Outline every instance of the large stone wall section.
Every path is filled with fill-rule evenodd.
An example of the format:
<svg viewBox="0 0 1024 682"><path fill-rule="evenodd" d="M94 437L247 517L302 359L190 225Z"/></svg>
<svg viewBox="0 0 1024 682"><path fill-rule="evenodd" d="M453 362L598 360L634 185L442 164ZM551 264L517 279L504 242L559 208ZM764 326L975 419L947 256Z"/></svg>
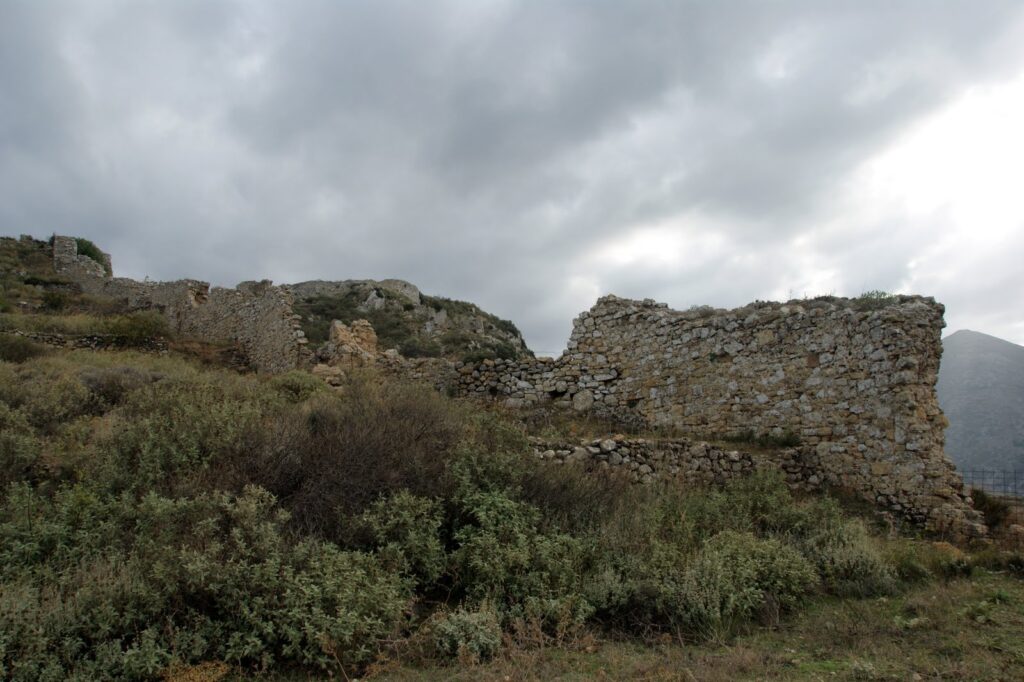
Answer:
<svg viewBox="0 0 1024 682"><path fill-rule="evenodd" d="M607 296L575 320L567 351L557 360L490 362L460 367L460 394L498 398L512 405L551 401L582 410L596 410L618 419L671 428L705 438L791 434L800 439L800 447L825 483L855 491L873 502L934 530L964 531L976 521L958 473L943 451L945 421L934 390L940 358L944 308L929 297L899 296L872 310L846 299L756 304L730 311L707 309L679 312L652 301L636 301Z"/></svg>
<svg viewBox="0 0 1024 682"><path fill-rule="evenodd" d="M56 271L78 283L85 292L114 298L134 309L156 309L168 319L169 327L177 333L209 342L236 342L246 355L251 366L259 372L280 373L311 364L311 353L306 349L307 341L292 308L292 297L286 290L267 281L242 283L233 289L214 287L205 282L190 280L155 282L109 277L101 266L78 254L76 241L69 237L55 237L53 254Z"/></svg>

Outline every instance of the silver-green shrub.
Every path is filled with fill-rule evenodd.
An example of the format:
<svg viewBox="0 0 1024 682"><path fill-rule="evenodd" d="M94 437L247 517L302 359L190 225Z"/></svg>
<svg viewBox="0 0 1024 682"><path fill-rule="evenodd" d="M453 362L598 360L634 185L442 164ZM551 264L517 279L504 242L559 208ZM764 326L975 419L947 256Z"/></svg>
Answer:
<svg viewBox="0 0 1024 682"><path fill-rule="evenodd" d="M751 534L726 531L708 541L691 565L687 567L679 587L679 595L682 623L687 630L700 636L715 637L733 633L738 626L753 619L770 606L789 611L798 604L801 598L812 590L819 581L814 568L798 551L774 539L758 539Z"/></svg>
<svg viewBox="0 0 1024 682"><path fill-rule="evenodd" d="M493 658L500 650L502 639L502 632L497 611L486 602L475 608L469 609L461 607L436 619L432 626L435 651L441 658L470 662L481 662Z"/></svg>

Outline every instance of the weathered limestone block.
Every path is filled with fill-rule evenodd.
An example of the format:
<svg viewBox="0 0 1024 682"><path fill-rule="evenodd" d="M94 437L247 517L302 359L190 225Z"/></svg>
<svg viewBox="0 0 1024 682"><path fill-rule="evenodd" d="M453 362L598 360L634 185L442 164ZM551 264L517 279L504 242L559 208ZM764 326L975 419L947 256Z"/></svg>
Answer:
<svg viewBox="0 0 1024 682"><path fill-rule="evenodd" d="M329 364L355 366L362 366L372 364L380 359L377 336L371 324L365 320L354 320L350 326L338 320L333 320L329 332L329 339L325 352Z"/></svg>

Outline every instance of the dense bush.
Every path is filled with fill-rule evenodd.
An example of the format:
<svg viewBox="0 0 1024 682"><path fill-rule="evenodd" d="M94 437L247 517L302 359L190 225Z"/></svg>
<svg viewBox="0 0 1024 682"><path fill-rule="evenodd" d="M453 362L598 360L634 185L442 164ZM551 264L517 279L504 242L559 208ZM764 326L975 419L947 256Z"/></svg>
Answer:
<svg viewBox="0 0 1024 682"><path fill-rule="evenodd" d="M20 363L45 353L44 347L30 340L20 336L0 333L0 361L16 363Z"/></svg>
<svg viewBox="0 0 1024 682"><path fill-rule="evenodd" d="M50 311L61 311L69 304L69 297L65 292L54 290L43 292L42 301L42 305L45 310Z"/></svg>
<svg viewBox="0 0 1024 682"><path fill-rule="evenodd" d="M39 456L40 444L31 425L22 411L13 410L5 403L0 402L0 487L4 487L11 482L25 480L29 478Z"/></svg>
<svg viewBox="0 0 1024 682"><path fill-rule="evenodd" d="M95 354L77 350L0 366L0 606L0 677L35 679L154 678L173 668L220 661L249 670L299 668L349 673L418 631L436 656L477 661L496 655L504 641L555 641L585 625L645 633L668 631L688 638L723 637L796 608L804 596L818 590L840 595L876 595L890 593L899 583L944 575L950 562L911 547L883 554L863 523L852 519L833 500L795 499L779 475L763 472L715 489L632 485L620 475L547 465L528 457L524 435L499 417L444 398L431 390L356 374L335 392L299 372L271 378L197 369L180 360L126 352Z"/></svg>
<svg viewBox="0 0 1024 682"><path fill-rule="evenodd" d="M79 375L80 382L89 390L101 410L119 405L124 401L129 393L152 383L160 379L162 375L128 366L90 368L83 370Z"/></svg>
<svg viewBox="0 0 1024 682"><path fill-rule="evenodd" d="M423 338L419 336L414 336L401 343L398 348L399 352L405 357L410 358L433 357L439 357L442 353L442 348L438 343L432 340Z"/></svg>
<svg viewBox="0 0 1024 682"><path fill-rule="evenodd" d="M796 544L808 559L816 566L824 587L829 591L840 596L874 596L892 593L896 586L896 575L894 569L881 555L872 542L863 523L859 520L844 518L835 506L820 504L815 507L822 513L816 518L817 523L806 530L805 534L797 540Z"/></svg>
<svg viewBox="0 0 1024 682"><path fill-rule="evenodd" d="M680 619L688 632L709 637L729 635L741 625L768 611L793 609L818 581L813 567L798 551L773 539L761 540L748 533L726 531L716 536L704 545L702 551L683 576L677 597Z"/></svg>
<svg viewBox="0 0 1024 682"><path fill-rule="evenodd" d="M107 500L81 488L67 489L50 502L23 487L12 489L0 514L0 530L8 542L0 554L4 578L0 593L0 669L15 680L124 677L154 677L173 662L220 660L260 669L287 662L320 668L363 663L401 625L409 595L401 577L384 569L375 557L313 540L291 540L285 529L287 518L268 493L251 487L238 497L220 493L175 500L150 494L137 503Z"/></svg>
<svg viewBox="0 0 1024 682"><path fill-rule="evenodd" d="M445 570L447 559L441 533L443 510L438 502L413 495L406 490L401 490L388 498L382 499L370 506L362 516L375 545L379 548L382 555L396 558L403 572L413 576L423 585L429 585L438 579Z"/></svg>
<svg viewBox="0 0 1024 682"><path fill-rule="evenodd" d="M496 491L476 491L460 499L462 517L460 526L452 536L457 546L452 556L451 569L456 586L472 601L488 600L494 602L511 616L527 618L552 628L564 627L566 620L581 624L593 610L583 597L581 579L586 563L585 546L581 540L565 534L538 530L539 514L535 508Z"/></svg>
<svg viewBox="0 0 1024 682"><path fill-rule="evenodd" d="M100 249L90 240L83 238L76 238L77 252L80 255L86 256L102 266L108 275L112 274L109 263Z"/></svg>
<svg viewBox="0 0 1024 682"><path fill-rule="evenodd" d="M471 663L476 663L493 658L500 648L502 635L500 623L496 610L486 603L475 609L460 608L440 616L432 625L436 652L443 658L454 659Z"/></svg>
<svg viewBox="0 0 1024 682"><path fill-rule="evenodd" d="M169 330L166 318L158 312L152 311L143 311L122 316L113 317L106 321L105 329L107 333L119 338L125 345L137 345L156 337L168 336Z"/></svg>
<svg viewBox="0 0 1024 682"><path fill-rule="evenodd" d="M218 475L229 488L254 481L277 495L293 513L295 526L302 530L340 541L350 529L340 521L359 514L375 501L401 490L426 498L445 498L453 486L447 459L461 441L469 437L473 419L465 410L452 406L430 389L355 379L342 399L333 394L319 394L304 403L268 416L262 409L252 418L262 415L261 429L248 431L252 446L234 450L235 458L220 458ZM493 423L490 430L501 428ZM489 430L483 425L481 435Z"/></svg>
<svg viewBox="0 0 1024 682"><path fill-rule="evenodd" d="M1000 528L1006 521L1010 514L1011 510L1009 503L1005 500L990 494L979 488L975 487L970 489L970 493L975 509L981 512L984 516L986 525L993 529Z"/></svg>

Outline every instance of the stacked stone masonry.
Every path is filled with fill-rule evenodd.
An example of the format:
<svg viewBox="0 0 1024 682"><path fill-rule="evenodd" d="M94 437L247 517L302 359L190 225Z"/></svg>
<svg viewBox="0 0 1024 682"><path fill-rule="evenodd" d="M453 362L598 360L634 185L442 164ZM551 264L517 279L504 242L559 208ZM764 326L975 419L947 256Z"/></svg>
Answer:
<svg viewBox="0 0 1024 682"><path fill-rule="evenodd" d="M853 301L833 298L785 303L758 303L730 311L703 308L679 313L650 300L636 301L606 296L576 319L567 350L559 359L489 360L474 365L435 359L406 360L393 351L368 353L369 362L393 376L427 382L452 394L502 401L510 408L544 403L601 415L632 426L662 427L708 439L764 437L799 441L799 445L770 455L796 486L830 485L853 491L881 507L932 530L970 536L985 532L957 473L943 451L945 422L934 389L940 357L944 307L929 298L904 295L867 310ZM108 276L109 267L78 253L75 239L56 236L53 247L54 268L90 292L121 299L133 307L160 309L176 331L205 340L237 342L257 371L280 372L314 364L292 306L291 292L268 281L244 283L231 290L196 281L142 282ZM672 446L657 456L634 442L627 465L639 478L678 475L701 458L690 452L694 444ZM316 368L332 381L354 360L366 364L368 354L351 350L369 344L371 329L336 329ZM738 462L715 453L711 470L733 471ZM575 445L542 449L560 460L577 451ZM739 470L750 468L741 457Z"/></svg>
<svg viewBox="0 0 1024 682"><path fill-rule="evenodd" d="M717 484L748 475L757 470L772 469L780 471L789 485L794 489L811 490L819 488L822 482L817 475L817 466L808 463L800 449L788 448L769 453L725 449L706 442L682 438L664 439L633 438L620 435L610 437L575 441L535 438L530 441L534 455L544 461L560 464L575 464L604 468L625 473L633 482L647 484L662 480L676 480L690 485Z"/></svg>
<svg viewBox="0 0 1024 682"><path fill-rule="evenodd" d="M863 309L854 301L833 298L786 303L758 303L732 311L705 309L680 312L649 300L636 301L607 296L577 318L567 350L560 358L519 361L491 361L459 367L457 394L501 400L510 407L548 402L582 411L597 411L622 422L664 427L708 438L769 437L798 440L802 460L814 463L813 475L823 483L849 490L928 529L967 536L985 532L963 489L962 481L943 451L945 420L935 396L944 308L929 297L899 296L875 309Z"/></svg>
<svg viewBox="0 0 1024 682"><path fill-rule="evenodd" d="M306 340L293 311L291 297L287 291L267 281L242 283L233 289L210 287L209 283L193 280L181 280L169 282L153 282L111 277L103 266L77 252L77 242L73 237L56 236L52 245L55 271L80 284L85 292L117 299L136 309L154 309L164 313L173 331L210 342L230 341L239 345L252 367L261 372L282 372L309 365L311 355L306 348Z"/></svg>

